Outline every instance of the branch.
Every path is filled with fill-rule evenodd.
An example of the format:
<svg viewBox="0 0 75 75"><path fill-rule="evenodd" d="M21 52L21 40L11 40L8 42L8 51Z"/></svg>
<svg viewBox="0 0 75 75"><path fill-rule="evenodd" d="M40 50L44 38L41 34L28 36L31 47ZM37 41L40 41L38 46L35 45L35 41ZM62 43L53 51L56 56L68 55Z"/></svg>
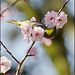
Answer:
<svg viewBox="0 0 75 75"><path fill-rule="evenodd" d="M18 66L18 68L16 72L16 75L18 75L20 71L20 69L23 63L27 57L28 56L30 55L28 55L31 49L35 43L35 41L34 41L27 52L25 56L21 62Z"/></svg>
<svg viewBox="0 0 75 75"><path fill-rule="evenodd" d="M60 13L64 8L66 5L70 0L66 0L65 4L64 4L58 12L59 15Z"/></svg>
<svg viewBox="0 0 75 75"><path fill-rule="evenodd" d="M1 45L7 50L4 51L8 52L17 63L20 64L20 63L11 53L1 41L0 40Z"/></svg>
<svg viewBox="0 0 75 75"><path fill-rule="evenodd" d="M0 13L0 16L2 16L2 14L7 11L7 10L13 6L19 1L21 0L17 0L15 1L5 9L2 11L2 13Z"/></svg>
<svg viewBox="0 0 75 75"><path fill-rule="evenodd" d="M29 49L26 54L21 63L22 64L28 55L35 42L36 41L34 41Z"/></svg>
<svg viewBox="0 0 75 75"><path fill-rule="evenodd" d="M31 55L33 54L29 54L28 56L27 54L27 58L29 56L35 56L35 54Z"/></svg>

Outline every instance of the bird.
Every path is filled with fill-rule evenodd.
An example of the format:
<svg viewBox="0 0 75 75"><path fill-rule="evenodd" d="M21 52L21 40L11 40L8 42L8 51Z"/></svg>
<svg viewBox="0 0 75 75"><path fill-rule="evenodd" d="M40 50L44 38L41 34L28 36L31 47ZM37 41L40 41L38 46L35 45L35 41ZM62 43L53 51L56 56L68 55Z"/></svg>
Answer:
<svg viewBox="0 0 75 75"><path fill-rule="evenodd" d="M32 21L28 20L24 21L18 21L12 20L8 20L7 22L15 25L22 29L24 24L30 24L33 29L36 27L40 27L44 29L44 37L48 39L55 37L55 36L57 32L57 31L56 27L50 28L46 27L48 26L43 24L43 23Z"/></svg>

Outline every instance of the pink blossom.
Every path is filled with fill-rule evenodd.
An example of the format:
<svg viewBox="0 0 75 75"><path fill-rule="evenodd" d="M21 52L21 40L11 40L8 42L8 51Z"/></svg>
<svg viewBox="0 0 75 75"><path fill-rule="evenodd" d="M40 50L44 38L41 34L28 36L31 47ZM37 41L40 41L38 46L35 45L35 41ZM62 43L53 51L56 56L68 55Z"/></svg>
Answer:
<svg viewBox="0 0 75 75"><path fill-rule="evenodd" d="M23 25L23 27L21 31L24 37L25 42L27 39L27 43L31 42L30 41L29 38L33 32L33 30L31 26L29 25L31 24L26 23L28 24Z"/></svg>
<svg viewBox="0 0 75 75"><path fill-rule="evenodd" d="M60 28L62 28L63 27L66 22L67 24L67 15L63 12L61 12L57 18L55 22L57 23L55 24L57 29Z"/></svg>
<svg viewBox="0 0 75 75"><path fill-rule="evenodd" d="M49 25L50 27L55 25L55 21L58 16L57 12L53 11L50 12L49 10L45 16L44 21L45 19L45 24Z"/></svg>
<svg viewBox="0 0 75 75"><path fill-rule="evenodd" d="M29 20L37 22L41 22L39 21L34 17L33 17Z"/></svg>
<svg viewBox="0 0 75 75"><path fill-rule="evenodd" d="M30 51L31 56L32 55L36 55L34 57L34 59L38 59L37 58L36 54L37 56L37 51L35 47L33 47Z"/></svg>
<svg viewBox="0 0 75 75"><path fill-rule="evenodd" d="M36 61L38 58L37 53L38 55L37 49L38 48L34 47L30 50L30 54L29 52L30 55L34 55L32 59L32 62L36 62Z"/></svg>
<svg viewBox="0 0 75 75"><path fill-rule="evenodd" d="M44 33L44 29L40 27L35 27L34 29L33 38L32 36L32 41L41 41L43 37Z"/></svg>
<svg viewBox="0 0 75 75"><path fill-rule="evenodd" d="M29 20L34 21L36 22L37 21L35 17L33 17Z"/></svg>
<svg viewBox="0 0 75 75"><path fill-rule="evenodd" d="M52 44L52 40L50 39L42 38L42 41L45 45L50 46Z"/></svg>
<svg viewBox="0 0 75 75"><path fill-rule="evenodd" d="M10 69L11 67L11 62L7 57L3 56L1 57L0 58L1 61L0 64L1 67L0 68L0 73L4 73Z"/></svg>
<svg viewBox="0 0 75 75"><path fill-rule="evenodd" d="M30 54L35 55L37 54L36 48L34 47L30 50Z"/></svg>

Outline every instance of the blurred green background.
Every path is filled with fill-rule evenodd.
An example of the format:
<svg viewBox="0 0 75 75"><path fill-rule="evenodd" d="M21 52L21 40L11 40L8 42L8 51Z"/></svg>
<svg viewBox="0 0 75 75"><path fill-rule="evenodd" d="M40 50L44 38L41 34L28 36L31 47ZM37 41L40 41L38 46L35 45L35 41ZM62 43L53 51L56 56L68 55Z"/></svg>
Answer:
<svg viewBox="0 0 75 75"><path fill-rule="evenodd" d="M51 72L51 73L52 74L45 72L44 74L43 71L44 73L44 69L42 72L42 74L40 71L36 71L31 67L32 63L31 63L26 66L30 65L29 67L25 68L23 69L25 69L23 73L23 75L30 75L28 74L35 75L73 75L74 73L74 60L73 62L74 58L74 17L75 19L74 14L74 10L73 12L74 5L73 7L74 0L70 0L66 7L65 7L63 11L65 11L65 12L68 16L68 22L63 28L63 29L58 30L58 31L55 38L51 41L53 41L51 46L48 47L42 44L40 44L42 47L42 49L45 49L45 55L47 55L47 57L51 59L51 61L54 66L56 70L54 71L53 69L52 73L51 70L52 69L45 68L45 67L44 65L45 70L46 71L46 70ZM18 58L21 56L17 55L15 52L15 48L16 49L19 54L21 51L21 54L19 55L23 56L22 55L22 51L18 50L20 51L17 50L18 48L15 47L19 47L19 45L16 44L20 43L20 45L20 49L23 49L22 46L24 44L27 48L29 47L31 43L27 45L25 44L27 43L24 43L22 35L19 28L16 27L12 25L11 26L15 27L13 28L9 28L9 26L6 22L7 20L12 19L17 20L27 20L34 16L35 17L39 20L39 19L43 19L45 15L48 12L46 11L51 11L53 10L58 12L61 7L62 7L65 2L65 0L29 0L29 2L26 2L22 0L23 1L20 1L10 9L14 10L18 10L17 11L13 11L13 12L9 19L7 15L5 15L6 17L5 21L3 18L1 26L2 27L1 38L1 39L5 44L8 48L9 49L10 49L13 54L15 53L15 56ZM13 75L13 73L14 73L16 69L13 63L13 65L10 71L7 72L7 75L10 74L8 75ZM16 0L2 0L1 4L6 3L8 3L8 5L14 2ZM44 56L40 56L38 60L43 59L45 60L42 62L41 60L41 63L45 62L46 60L42 57ZM3 55L5 55L9 57L10 58L11 58L7 53L6 55L3 51L2 54ZM36 65L38 58L35 63L33 63L34 68L37 65L37 63ZM21 16L15 16L19 13L23 15ZM40 47L37 42L36 46L39 46L39 50L40 48ZM21 41L19 43L19 40L21 37ZM5 25L8 29L4 28ZM18 60L20 60L24 57L22 57L20 57L22 58ZM53 72L57 73L55 74L53 74ZM35 70L38 70L40 67L37 69ZM12 11L8 12L11 13ZM32 58L31 56L30 60ZM51 66L49 65L48 65L49 67ZM33 69L33 71L30 70ZM13 49L14 51L11 50ZM30 72L32 73L27 73ZM12 39L13 41L11 41ZM14 43L12 42L14 41ZM22 42L23 44L21 44ZM44 68L40 68L42 69ZM35 73L33 72L35 71ZM40 54L40 51L39 52ZM32 68L29 68L30 67Z"/></svg>

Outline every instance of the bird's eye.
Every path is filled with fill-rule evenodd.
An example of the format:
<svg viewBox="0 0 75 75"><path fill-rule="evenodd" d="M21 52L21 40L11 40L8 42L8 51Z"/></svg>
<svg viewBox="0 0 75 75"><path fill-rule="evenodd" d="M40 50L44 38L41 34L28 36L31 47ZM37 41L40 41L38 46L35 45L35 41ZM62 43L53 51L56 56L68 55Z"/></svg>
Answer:
<svg viewBox="0 0 75 75"><path fill-rule="evenodd" d="M21 24L18 24L18 26L21 26Z"/></svg>

